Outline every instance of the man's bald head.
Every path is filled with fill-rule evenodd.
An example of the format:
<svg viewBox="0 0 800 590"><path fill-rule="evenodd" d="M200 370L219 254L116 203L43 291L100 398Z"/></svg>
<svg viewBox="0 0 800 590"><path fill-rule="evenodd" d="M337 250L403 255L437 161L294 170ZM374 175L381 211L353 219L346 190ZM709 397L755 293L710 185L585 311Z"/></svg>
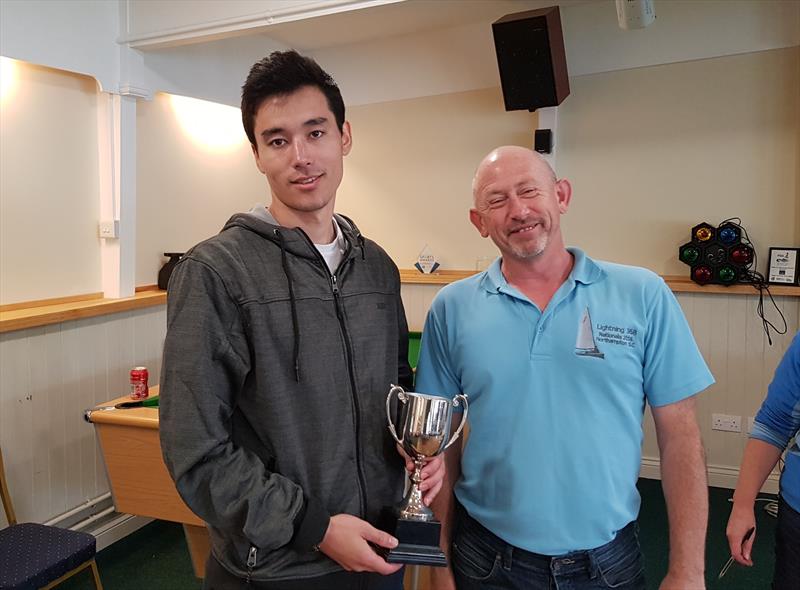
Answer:
<svg viewBox="0 0 800 590"><path fill-rule="evenodd" d="M548 162L539 154L529 149L517 146L502 146L491 151L479 164L473 180L473 192L474 204L470 212L470 220L483 237L490 237L500 250L505 260L533 260L550 251L557 260L565 251L560 226L560 216L567 212L571 196L571 186L566 179L558 180Z"/></svg>
<svg viewBox="0 0 800 590"><path fill-rule="evenodd" d="M555 173L550 165L542 155L530 149L519 146L509 145L495 148L485 156L476 169L472 184L473 202L477 205L477 198L480 187L488 173L502 173L504 167L521 163L530 163L531 169L537 173L548 174L554 184L557 180Z"/></svg>

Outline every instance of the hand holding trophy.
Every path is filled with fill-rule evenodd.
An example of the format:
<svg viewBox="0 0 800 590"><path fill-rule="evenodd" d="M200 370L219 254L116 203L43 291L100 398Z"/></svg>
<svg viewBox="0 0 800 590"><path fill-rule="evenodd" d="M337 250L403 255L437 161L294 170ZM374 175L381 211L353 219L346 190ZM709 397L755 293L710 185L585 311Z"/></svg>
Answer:
<svg viewBox="0 0 800 590"><path fill-rule="evenodd" d="M410 476L411 486L405 498L394 510L397 519L392 532L400 544L387 552L386 558L389 563L401 563L440 566L446 566L446 558L439 545L441 524L434 519L433 511L422 502L422 494L418 487L421 480L421 471L426 459L439 455L457 440L466 422L468 414L468 401L466 395L458 394L452 400L442 397L405 391L402 387L392 385L386 400L386 407L389 430L393 437L408 455L414 459L415 470ZM391 401L395 394L401 404L399 438L391 414ZM449 437L453 408L463 404L464 410L458 429Z"/></svg>

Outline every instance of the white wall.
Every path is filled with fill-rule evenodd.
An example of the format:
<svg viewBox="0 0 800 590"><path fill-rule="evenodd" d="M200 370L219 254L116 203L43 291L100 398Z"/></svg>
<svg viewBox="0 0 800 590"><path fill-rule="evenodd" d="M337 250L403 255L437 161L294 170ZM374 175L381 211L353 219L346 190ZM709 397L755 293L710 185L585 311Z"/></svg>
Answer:
<svg viewBox="0 0 800 590"><path fill-rule="evenodd" d="M15 0L2 3L0 53L96 76L104 89L117 90L121 81L146 93L161 90L238 105L241 84L252 62L272 50L284 48L294 39L313 44L311 31L323 33L329 46L315 48L311 52L340 82L349 107L455 93L497 87L498 81L489 22L506 12L531 7L533 3L473 3L451 14L455 27L442 26L445 4L401 3L309 20L307 24L261 26L266 34L232 37L211 42L144 52L121 50L114 41L121 24L124 38L172 35L179 29L184 41L196 41L209 35L223 35L227 23L235 34L254 24L257 16L271 11L294 19L313 6L307 2L290 6L269 1L197 4L196 10L186 10L186 3L116 2L20 2ZM622 123L612 130L635 123L632 118L598 116L586 101L586 91L595 92L592 79L582 83L583 74L638 67L795 45L800 42L800 2L660 2L657 22L646 30L622 31L617 27L613 2L601 2L564 4L562 11L569 67L576 87L562 109L564 126L569 129L571 122L608 119ZM374 23L376 30L394 30L380 14L414 21L406 6L417 12L430 10L439 28L349 43L345 22ZM649 115L635 96L607 94L606 107ZM376 4L368 2L329 2L317 7L330 12ZM792 198L791 182L765 183L778 197ZM761 95L751 89L738 104L760 101ZM575 135L582 150L591 143L581 129ZM562 143L567 163L571 129L566 130ZM151 196L147 179L139 191L147 201ZM659 157L652 154L641 170L648 170ZM786 152L778 150L775 168L786 158ZM663 118L646 119L656 131ZM582 159L589 167L604 158ZM580 183L580 167L570 169ZM669 229L674 237L681 219ZM282 41L268 38L271 29ZM138 207L145 211L153 207L146 202ZM468 260L454 263L458 266L471 266ZM137 282L142 275L141 265L137 265ZM659 73L647 68L657 80ZM397 253L405 261L408 253ZM665 259L658 267L669 266ZM751 117L759 116L751 107Z"/></svg>
<svg viewBox="0 0 800 590"><path fill-rule="evenodd" d="M740 217L757 249L760 270L765 273L769 246L800 244L800 47L577 77L572 79L572 94L559 109L558 172L572 181L574 192L572 205L563 225L568 242L584 247L598 257L646 266L661 274L688 274L688 267L677 260L677 247L690 240L690 228L703 220L715 225L730 217Z"/></svg>
<svg viewBox="0 0 800 590"><path fill-rule="evenodd" d="M472 176L479 160L495 146L508 144L529 145L536 117L525 111L505 113L499 87L481 90L352 107L349 112L353 136L353 148L345 163L345 174L337 199L337 209L352 217L365 235L378 241L401 268L411 268L426 243L445 269L475 269L477 258L494 255L495 249L489 240L482 240L468 219L468 210L472 203L471 184Z"/></svg>
<svg viewBox="0 0 800 590"><path fill-rule="evenodd" d="M645 266L661 274L688 274L688 268L677 260L677 248L689 239L689 228L703 220L714 224L739 215L757 249L763 271L769 246L800 244L800 104L800 49L792 48L577 77L572 79L573 93L560 108L558 172L573 181L574 199L564 223L567 241L600 258ZM473 269L479 257L495 255L494 245L480 237L466 217L471 200L471 178L478 161L494 146L506 144L530 145L536 117L524 111L505 113L499 88L480 90L349 107L355 147L347 159L336 208L354 218L365 234L378 240L401 267L409 268L427 243L445 268ZM138 284L154 283L162 252L176 247L179 251L216 232L232 211L247 209L256 202L268 202L268 188L254 168L247 146L222 154L207 151L185 139L165 99L140 105ZM186 224L187 210L194 211L193 223Z"/></svg>
<svg viewBox="0 0 800 590"><path fill-rule="evenodd" d="M569 73L574 76L679 62L790 47L800 44L800 2L793 0L768 0L760 1L738 0L660 0L655 3L656 21L646 29L623 30L618 27L613 0L601 0L582 3L561 8Z"/></svg>
<svg viewBox="0 0 800 590"><path fill-rule="evenodd" d="M240 111L232 107L212 104L234 120L228 125L238 132L239 141L227 147L216 147L205 144L190 135L192 130L182 127L168 95L158 94L152 102L140 103L137 114L137 193L137 214L136 285L156 284L158 270L165 261L163 252L184 252L196 243L216 234L233 213L249 210L256 203L269 203L269 192L265 177L257 171L249 144L241 127ZM206 132L214 123L213 114L187 122L196 126L195 132Z"/></svg>
<svg viewBox="0 0 800 590"><path fill-rule="evenodd" d="M0 269L0 304L101 291L100 260L100 244L97 235L97 221L99 217L99 185L97 139L97 86L92 78L17 62L10 80L12 85L0 104Z"/></svg>

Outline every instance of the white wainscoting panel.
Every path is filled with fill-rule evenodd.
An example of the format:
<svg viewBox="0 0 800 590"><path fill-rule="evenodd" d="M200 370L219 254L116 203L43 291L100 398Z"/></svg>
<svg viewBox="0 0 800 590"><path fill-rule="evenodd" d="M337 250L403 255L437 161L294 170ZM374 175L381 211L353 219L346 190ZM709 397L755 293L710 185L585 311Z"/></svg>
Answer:
<svg viewBox="0 0 800 590"><path fill-rule="evenodd" d="M129 369L140 364L149 368L150 384L157 384L160 375L161 355L166 327L166 307L161 306L0 334L0 439L15 510L20 521L44 522L110 490L105 469L92 425L83 420L83 410L102 402L126 394L129 389ZM0 516L0 523L5 524L4 516Z"/></svg>

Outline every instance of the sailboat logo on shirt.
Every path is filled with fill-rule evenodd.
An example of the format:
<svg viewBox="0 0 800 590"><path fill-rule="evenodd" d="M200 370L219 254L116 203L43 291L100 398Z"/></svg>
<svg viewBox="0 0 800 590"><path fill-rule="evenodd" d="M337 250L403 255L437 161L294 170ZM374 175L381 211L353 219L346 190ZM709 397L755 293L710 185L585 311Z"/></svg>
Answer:
<svg viewBox="0 0 800 590"><path fill-rule="evenodd" d="M604 355L597 347L594 337L591 318L588 307L586 307L578 327L578 331L575 350L575 354L579 356L586 356L604 359Z"/></svg>

